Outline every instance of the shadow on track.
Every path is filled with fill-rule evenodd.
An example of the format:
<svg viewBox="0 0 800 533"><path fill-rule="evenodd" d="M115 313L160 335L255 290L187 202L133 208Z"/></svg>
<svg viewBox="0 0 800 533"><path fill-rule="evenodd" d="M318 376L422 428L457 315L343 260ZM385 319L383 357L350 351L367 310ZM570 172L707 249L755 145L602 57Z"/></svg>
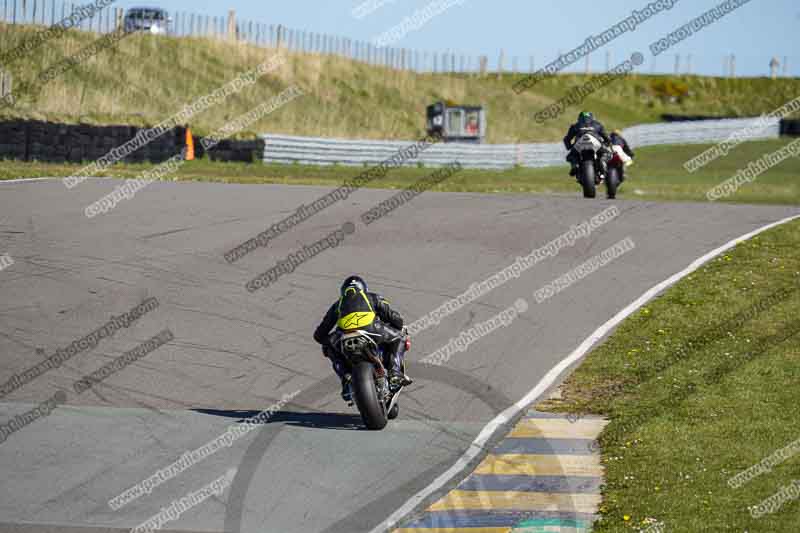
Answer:
<svg viewBox="0 0 800 533"><path fill-rule="evenodd" d="M283 423L289 426L317 429L349 430L370 431L365 428L360 415L356 414L313 412L285 411L279 411L259 425L267 425L275 423ZM196 412L213 416L236 419L240 423L259 414L262 411L254 410L227 410L205 409L192 409Z"/></svg>

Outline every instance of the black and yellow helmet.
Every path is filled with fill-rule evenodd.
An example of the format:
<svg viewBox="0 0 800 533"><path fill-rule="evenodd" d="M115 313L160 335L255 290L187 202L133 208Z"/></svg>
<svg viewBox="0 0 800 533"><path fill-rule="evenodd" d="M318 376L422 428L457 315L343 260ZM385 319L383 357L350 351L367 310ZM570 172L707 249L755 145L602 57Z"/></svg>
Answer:
<svg viewBox="0 0 800 533"><path fill-rule="evenodd" d="M352 275L345 279L340 289L341 294L343 297L348 288L354 288L358 291L367 291L367 285L364 279L357 275Z"/></svg>
<svg viewBox="0 0 800 533"><path fill-rule="evenodd" d="M337 321L337 326L344 331L350 331L367 327L374 322L376 315L369 298L366 292L367 288L366 282L359 276L354 275L347 278L342 285L341 290L341 296L339 301L337 310L339 317Z"/></svg>

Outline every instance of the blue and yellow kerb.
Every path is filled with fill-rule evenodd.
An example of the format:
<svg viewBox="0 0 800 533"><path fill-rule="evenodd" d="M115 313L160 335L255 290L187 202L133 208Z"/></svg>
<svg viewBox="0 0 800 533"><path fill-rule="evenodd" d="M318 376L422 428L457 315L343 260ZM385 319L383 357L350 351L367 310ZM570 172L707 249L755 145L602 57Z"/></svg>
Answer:
<svg viewBox="0 0 800 533"><path fill-rule="evenodd" d="M446 495L428 507L422 515L405 523L393 533L582 533L590 531L600 504L600 488L603 481L603 470L595 440L608 422L600 417L584 417L576 420L560 415L529 411L477 467L474 472Z"/></svg>

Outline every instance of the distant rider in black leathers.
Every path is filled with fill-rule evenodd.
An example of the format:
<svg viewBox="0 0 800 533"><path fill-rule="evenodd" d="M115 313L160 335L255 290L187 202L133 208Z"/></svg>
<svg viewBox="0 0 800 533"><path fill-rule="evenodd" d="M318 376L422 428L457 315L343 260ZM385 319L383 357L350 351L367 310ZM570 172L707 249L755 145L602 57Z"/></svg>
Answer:
<svg viewBox="0 0 800 533"><path fill-rule="evenodd" d="M579 114L577 123L573 124L569 129L563 140L564 145L568 152L566 159L571 165L570 176L576 176L579 163L579 154L572 150L573 143L585 133L593 133L602 140L605 146L600 149L599 153L602 169L602 174L606 175L607 163L612 159L612 154L610 148L611 144L611 140L605 131L604 127L600 122L595 120L591 112L584 111Z"/></svg>
<svg viewBox="0 0 800 533"><path fill-rule="evenodd" d="M366 283L360 276L350 276L343 283L340 290L340 297L329 309L314 333L314 339L322 346L323 354L331 360L334 370L342 381L342 396L345 401L351 402L351 368L347 361L332 344L332 334L335 328L346 331L355 329L364 330L374 337L377 343L383 347L387 366L389 371L389 385L394 389L411 384L412 380L403 373L403 361L406 337L403 331L404 321L400 314L390 307L388 300L373 292L368 292Z"/></svg>

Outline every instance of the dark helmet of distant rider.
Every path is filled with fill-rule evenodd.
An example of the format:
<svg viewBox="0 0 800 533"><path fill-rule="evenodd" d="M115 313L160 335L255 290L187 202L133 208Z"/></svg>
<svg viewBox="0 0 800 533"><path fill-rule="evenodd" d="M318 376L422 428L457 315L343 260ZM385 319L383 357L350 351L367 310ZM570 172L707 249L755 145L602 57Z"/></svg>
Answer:
<svg viewBox="0 0 800 533"><path fill-rule="evenodd" d="M578 116L578 121L577 121L579 125L585 125L589 124L594 121L594 116L592 112L586 111L581 111Z"/></svg>
<svg viewBox="0 0 800 533"><path fill-rule="evenodd" d="M337 325L343 330L348 330L362 328L366 327L372 324L377 316L372 299L367 293L367 285L363 278L354 274L345 279L340 289L340 299L337 308L338 316Z"/></svg>

